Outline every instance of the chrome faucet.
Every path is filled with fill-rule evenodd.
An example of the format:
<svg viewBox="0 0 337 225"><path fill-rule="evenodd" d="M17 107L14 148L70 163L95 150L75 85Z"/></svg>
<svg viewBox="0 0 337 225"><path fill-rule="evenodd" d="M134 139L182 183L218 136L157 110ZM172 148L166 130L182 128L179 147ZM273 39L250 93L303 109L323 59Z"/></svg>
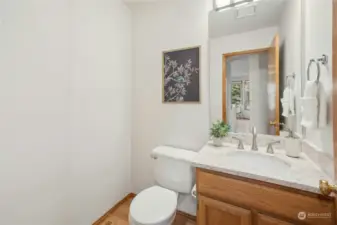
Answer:
<svg viewBox="0 0 337 225"><path fill-rule="evenodd" d="M252 145L251 150L256 151L258 151L257 140L257 131L255 126L253 126L252 129L252 136L253 134Z"/></svg>
<svg viewBox="0 0 337 225"><path fill-rule="evenodd" d="M267 153L271 154L275 154L274 153L273 145L275 144L279 144L282 142L280 141L272 141L274 142L270 142L267 147Z"/></svg>

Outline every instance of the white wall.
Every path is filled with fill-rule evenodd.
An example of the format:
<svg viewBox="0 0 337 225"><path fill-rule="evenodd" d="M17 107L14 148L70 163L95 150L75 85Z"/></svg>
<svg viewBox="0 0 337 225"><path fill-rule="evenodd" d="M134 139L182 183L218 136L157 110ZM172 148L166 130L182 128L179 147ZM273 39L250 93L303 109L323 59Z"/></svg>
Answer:
<svg viewBox="0 0 337 225"><path fill-rule="evenodd" d="M296 116L291 118L287 119L287 124L291 129L299 134L303 133L302 132L300 124L301 115L300 104L300 99L302 91L302 76L306 75L303 74L302 61L302 48L303 44L302 29L302 0L295 0L297 1L287 0L285 4L280 23L279 31L280 35L281 52L283 52L281 55L281 67L282 67L280 76L282 76L283 84L284 88L287 84L286 76L295 73L295 80L290 78L288 84L295 90L296 100ZM283 97L282 91L280 97Z"/></svg>
<svg viewBox="0 0 337 225"><path fill-rule="evenodd" d="M274 37L278 30L278 27L271 27L248 32L237 34L225 36L218 38L210 39L209 45L210 47L210 97L210 117L212 122L222 118L222 55L226 53L235 52L253 49L264 48L269 47Z"/></svg>
<svg viewBox="0 0 337 225"><path fill-rule="evenodd" d="M133 18L133 75L132 144L132 171L133 191L138 192L154 183L153 175L153 164L150 154L153 148L159 145L170 145L197 151L208 139L209 126L208 83L208 52L207 48L208 30L208 13L211 7L211 1L203 0L174 0L154 3L137 4L132 6ZM201 104L162 104L162 52L166 50L181 48L201 45ZM189 210L195 212L195 206Z"/></svg>
<svg viewBox="0 0 337 225"><path fill-rule="evenodd" d="M123 197L130 189L130 113L131 21L130 12L119 0L77 1L61 0L57 1L23 0L1 0L0 5L0 103L0 181L0 224L35 225L52 224L67 225L65 224L80 225L90 224Z"/></svg>
<svg viewBox="0 0 337 225"><path fill-rule="evenodd" d="M121 0L75 0L73 4L72 36L71 82L72 88L71 111L72 139L71 146L72 150L71 159L71 182L70 202L72 217L71 224L88 224L99 218L118 201L131 191L131 184L130 180L131 172L131 77L131 13Z"/></svg>
<svg viewBox="0 0 337 225"><path fill-rule="evenodd" d="M249 55L249 67L250 75L249 73L250 87L250 92L251 98L250 100L251 124L255 126L258 133L263 134L271 134L269 128L270 114L271 111L274 116L275 114L275 107L270 107L273 106L269 103L275 103L275 93L268 93L268 52L264 52L262 53Z"/></svg>
<svg viewBox="0 0 337 225"><path fill-rule="evenodd" d="M69 135L69 38L69 9L67 0L54 1L24 0L1 0L0 5L0 98L1 105L0 112L0 205L0 224L36 225L49 224L66 224L66 186L68 177L66 176L70 158L67 143Z"/></svg>
<svg viewBox="0 0 337 225"><path fill-rule="evenodd" d="M304 58L304 68L306 69L311 58L319 58L323 53L329 56L329 62L328 66L321 66L321 80L329 97L329 123L326 128L319 130L307 130L305 138L324 152L332 156L333 154L333 141L332 116L331 111L332 103L331 105L332 83L332 0L326 0L316 1L310 0L304 0L305 35L304 36L305 41ZM316 76L316 71L313 66L311 76L314 80Z"/></svg>

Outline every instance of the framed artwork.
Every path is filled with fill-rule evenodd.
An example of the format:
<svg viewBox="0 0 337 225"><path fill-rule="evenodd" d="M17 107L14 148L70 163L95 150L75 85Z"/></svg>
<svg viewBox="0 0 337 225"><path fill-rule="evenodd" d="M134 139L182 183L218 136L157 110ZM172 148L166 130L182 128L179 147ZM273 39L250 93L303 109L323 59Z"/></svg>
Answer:
<svg viewBox="0 0 337 225"><path fill-rule="evenodd" d="M163 72L162 97L163 103L200 103L200 46L187 48L168 51L163 52Z"/></svg>

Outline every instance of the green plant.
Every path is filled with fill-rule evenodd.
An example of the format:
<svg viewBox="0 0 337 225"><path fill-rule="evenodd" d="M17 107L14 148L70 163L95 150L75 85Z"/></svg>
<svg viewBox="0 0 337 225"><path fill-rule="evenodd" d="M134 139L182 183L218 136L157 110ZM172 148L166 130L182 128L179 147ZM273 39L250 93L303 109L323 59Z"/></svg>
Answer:
<svg viewBox="0 0 337 225"><path fill-rule="evenodd" d="M210 133L211 137L218 138L222 138L227 136L231 129L230 125L225 123L224 122L224 121L219 120L214 123L213 124L210 130Z"/></svg>

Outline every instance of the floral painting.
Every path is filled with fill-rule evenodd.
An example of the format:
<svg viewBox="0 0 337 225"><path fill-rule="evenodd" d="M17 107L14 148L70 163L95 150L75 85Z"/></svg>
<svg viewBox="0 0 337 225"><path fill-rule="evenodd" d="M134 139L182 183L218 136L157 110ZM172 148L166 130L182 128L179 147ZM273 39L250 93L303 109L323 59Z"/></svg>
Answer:
<svg viewBox="0 0 337 225"><path fill-rule="evenodd" d="M171 51L163 53L163 102L175 102L179 103L188 102L200 102L199 72L200 68L199 64L200 62L200 47L191 48Z"/></svg>

